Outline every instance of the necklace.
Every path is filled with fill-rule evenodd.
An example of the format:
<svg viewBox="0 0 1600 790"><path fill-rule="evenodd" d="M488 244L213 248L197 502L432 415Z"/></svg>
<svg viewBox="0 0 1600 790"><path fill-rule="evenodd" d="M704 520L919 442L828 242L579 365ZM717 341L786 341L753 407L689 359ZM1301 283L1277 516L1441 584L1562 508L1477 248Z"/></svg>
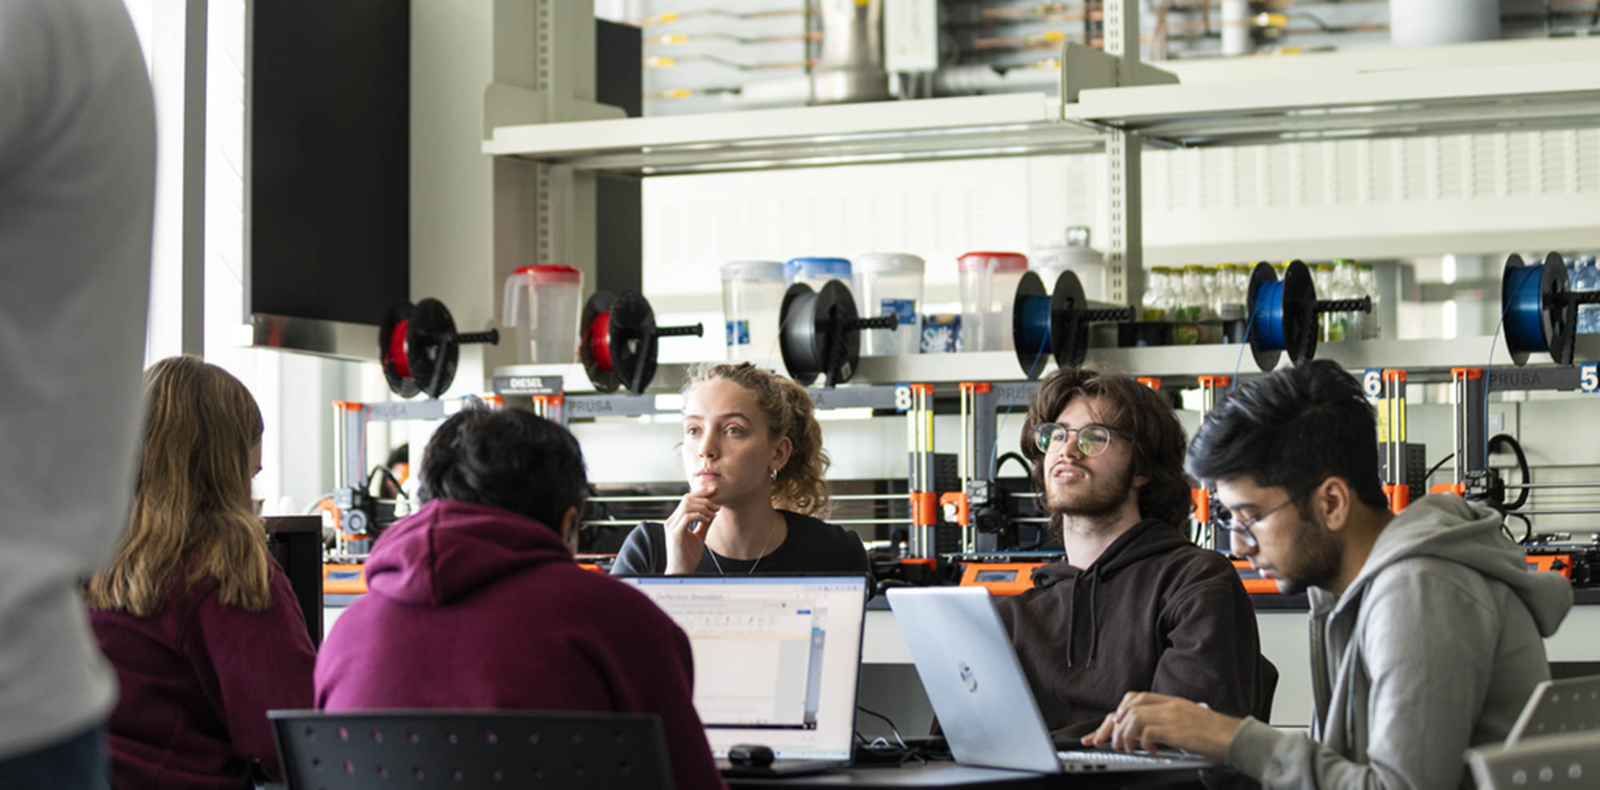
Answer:
<svg viewBox="0 0 1600 790"><path fill-rule="evenodd" d="M753 575L760 562L765 556L767 549L770 545L770 540L776 529L769 529L768 533L758 556L746 575ZM714 564L718 571L719 575L726 576L726 572L721 568L716 552L707 548L707 550L710 554Z"/></svg>

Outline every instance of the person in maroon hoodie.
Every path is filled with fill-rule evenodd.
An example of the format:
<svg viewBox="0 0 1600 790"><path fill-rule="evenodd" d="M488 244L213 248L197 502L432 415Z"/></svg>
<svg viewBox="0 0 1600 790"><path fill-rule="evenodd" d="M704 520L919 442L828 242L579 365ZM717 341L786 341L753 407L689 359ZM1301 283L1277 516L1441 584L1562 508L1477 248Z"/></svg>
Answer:
<svg viewBox="0 0 1600 790"><path fill-rule="evenodd" d="M265 531L251 500L251 480L260 467L261 414L250 392L230 374L191 355L163 360L147 371L144 401L144 437L129 525L112 563L88 582L85 594L97 643L115 669L121 692L110 721L114 781L118 790L185 788L189 790L249 790L254 766L275 782L280 775L267 709L309 707L315 651L289 581L267 551Z"/></svg>
<svg viewBox="0 0 1600 790"><path fill-rule="evenodd" d="M317 707L332 711L404 708L649 712L661 717L678 789L724 787L692 701L693 665L688 637L651 600L619 581L577 567L572 550L587 492L585 465L577 441L563 427L524 411L471 409L457 413L439 426L424 452L417 497L425 506L387 529L365 563L369 592L342 613L318 656L315 677Z"/></svg>

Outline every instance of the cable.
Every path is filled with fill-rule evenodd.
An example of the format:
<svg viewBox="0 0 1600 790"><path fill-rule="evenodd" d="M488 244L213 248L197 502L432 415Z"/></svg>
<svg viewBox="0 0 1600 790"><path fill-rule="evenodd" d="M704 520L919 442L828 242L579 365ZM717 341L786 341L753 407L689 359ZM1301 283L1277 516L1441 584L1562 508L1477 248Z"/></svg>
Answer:
<svg viewBox="0 0 1600 790"><path fill-rule="evenodd" d="M905 749L909 751L909 747L905 743L900 734L894 722L882 714L873 711L862 706L858 705L858 710L883 721L888 724L895 739L901 749Z"/></svg>
<svg viewBox="0 0 1600 790"><path fill-rule="evenodd" d="M1240 344L1241 348L1237 359L1234 375L1229 387L1230 393L1236 389L1239 383L1239 374L1242 364L1242 359L1247 348L1249 348L1249 334L1253 324L1254 312L1253 309L1247 319L1247 323Z"/></svg>
<svg viewBox="0 0 1600 790"><path fill-rule="evenodd" d="M1523 521L1525 525L1524 534L1522 538L1518 540L1512 535L1504 520L1502 522L1502 530L1507 538L1512 540L1520 545L1527 545L1531 540L1533 533L1531 518L1521 513L1509 512L1504 515L1508 518L1517 518Z"/></svg>
<svg viewBox="0 0 1600 790"><path fill-rule="evenodd" d="M1423 477L1424 484L1446 463L1454 458L1455 454L1451 453L1431 467Z"/></svg>
<svg viewBox="0 0 1600 790"><path fill-rule="evenodd" d="M1511 434L1501 433L1491 437L1486 444L1488 452L1492 453L1495 447L1502 444L1509 445L1517 460L1518 470L1521 476L1521 483L1526 484L1531 482L1531 470L1525 454L1518 441ZM1531 489L1521 488L1516 502L1505 506L1504 510L1511 511L1519 509L1526 503Z"/></svg>
<svg viewBox="0 0 1600 790"><path fill-rule="evenodd" d="M1496 342L1502 331L1505 318L1515 300L1508 295L1503 294L1502 298L1505 303L1494 334L1491 338L1491 344L1483 378L1484 385L1483 401L1485 405L1484 412L1484 432L1487 437L1489 433L1489 422L1490 412L1488 408L1493 356ZM1491 438L1485 442L1485 462L1487 465L1487 459L1493 439ZM1527 499L1524 495L1523 500Z"/></svg>
<svg viewBox="0 0 1600 790"><path fill-rule="evenodd" d="M1040 347L1036 354L1032 368L1028 372L1025 381L1033 381L1045 357L1045 353L1049 343L1050 333L1046 332L1041 335ZM995 436L995 445L992 451L997 451L1005 423L1015 402L1008 404L997 426ZM996 456L992 462L989 479L996 479L1000 459Z"/></svg>
<svg viewBox="0 0 1600 790"><path fill-rule="evenodd" d="M1031 467L1023 456L1016 452L1008 452L999 456L998 463L995 469L996 475L998 475L998 469L1003 467L1007 460L1014 460L1023 467L1024 475L1031 477L1032 471Z"/></svg>
<svg viewBox="0 0 1600 790"><path fill-rule="evenodd" d="M913 759L925 764L928 760L918 750L906 744L893 721L884 715L858 705L859 711L880 719L888 724L896 744L891 744L881 736L869 742L858 730L855 735L860 745L858 750L863 755L870 755L877 760L901 764Z"/></svg>

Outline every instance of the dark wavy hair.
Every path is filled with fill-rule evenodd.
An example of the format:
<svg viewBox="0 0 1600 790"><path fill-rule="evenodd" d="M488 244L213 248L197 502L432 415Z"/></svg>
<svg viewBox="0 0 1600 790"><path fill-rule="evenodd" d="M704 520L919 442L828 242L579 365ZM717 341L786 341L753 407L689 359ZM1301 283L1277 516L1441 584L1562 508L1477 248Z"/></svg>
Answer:
<svg viewBox="0 0 1600 790"><path fill-rule="evenodd" d="M447 499L498 507L539 522L558 532L567 508L576 508L581 516L587 500L586 468L578 442L564 427L526 411L508 408L498 410L466 409L450 417L434 433L425 450L420 473L419 502Z"/></svg>
<svg viewBox="0 0 1600 790"><path fill-rule="evenodd" d="M1359 380L1329 360L1314 360L1244 383L1207 416L1193 440L1186 465L1190 474L1205 481L1247 476L1259 486L1285 489L1291 496L1302 497L1331 475L1343 478L1368 508L1388 510L1379 475L1376 418Z"/></svg>
<svg viewBox="0 0 1600 790"><path fill-rule="evenodd" d="M1187 521L1192 505L1190 484L1183 471L1186 436L1170 405L1156 392L1123 374L1080 368L1064 368L1050 375L1042 384L1029 409L1021 435L1021 450L1031 463L1032 482L1043 500L1045 488L1044 453L1039 450L1032 436L1037 425L1054 421L1072 400L1081 397L1098 397L1106 410L1100 415L1115 432L1128 439L1133 449L1133 474L1145 477L1148 483L1139 490L1137 503L1142 517L1181 527ZM1059 518L1052 518L1050 530L1059 541Z"/></svg>

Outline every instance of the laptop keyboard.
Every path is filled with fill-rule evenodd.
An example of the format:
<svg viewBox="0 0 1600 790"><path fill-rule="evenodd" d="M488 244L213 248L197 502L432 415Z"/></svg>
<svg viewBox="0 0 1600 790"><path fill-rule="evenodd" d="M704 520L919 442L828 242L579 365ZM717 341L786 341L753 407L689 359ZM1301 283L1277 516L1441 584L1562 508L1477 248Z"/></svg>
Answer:
<svg viewBox="0 0 1600 790"><path fill-rule="evenodd" d="M1057 752L1058 758L1067 763L1080 764L1097 764L1153 766L1177 765L1187 761L1184 757L1179 756L1132 754L1107 750L1076 750Z"/></svg>

